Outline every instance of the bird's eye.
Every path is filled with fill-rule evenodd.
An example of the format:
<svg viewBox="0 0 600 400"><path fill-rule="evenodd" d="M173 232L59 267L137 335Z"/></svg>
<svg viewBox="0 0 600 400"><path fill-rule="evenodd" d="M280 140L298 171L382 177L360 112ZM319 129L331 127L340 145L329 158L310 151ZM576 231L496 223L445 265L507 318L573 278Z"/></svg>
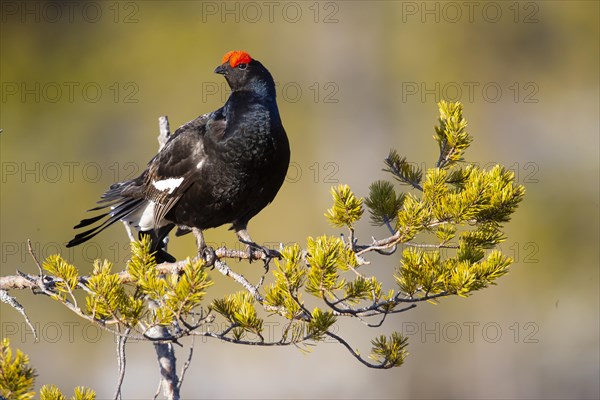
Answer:
<svg viewBox="0 0 600 400"><path fill-rule="evenodd" d="M238 66L239 69L243 70L247 69L247 64L244 63L240 63Z"/></svg>

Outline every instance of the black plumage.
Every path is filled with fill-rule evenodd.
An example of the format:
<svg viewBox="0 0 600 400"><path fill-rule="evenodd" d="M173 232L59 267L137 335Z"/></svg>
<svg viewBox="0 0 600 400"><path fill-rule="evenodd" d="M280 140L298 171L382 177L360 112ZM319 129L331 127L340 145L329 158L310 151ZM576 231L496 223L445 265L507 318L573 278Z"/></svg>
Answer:
<svg viewBox="0 0 600 400"><path fill-rule="evenodd" d="M112 185L104 194L93 211L104 210L102 214L81 221L75 228L90 227L77 235L66 245L71 247L87 241L117 221L126 220L141 233L149 233L159 261L174 261L173 257L161 250L163 238L176 226L180 228L177 232L189 232L192 228L196 233L201 248L204 244L201 231L231 223L240 241L258 247L251 239L246 229L249 221L274 199L286 176L290 158L289 144L277 107L274 81L268 70L258 61L253 59L246 52L234 51L226 54L215 72L224 75L232 91L225 105L214 112L200 116L177 129L139 177Z"/></svg>

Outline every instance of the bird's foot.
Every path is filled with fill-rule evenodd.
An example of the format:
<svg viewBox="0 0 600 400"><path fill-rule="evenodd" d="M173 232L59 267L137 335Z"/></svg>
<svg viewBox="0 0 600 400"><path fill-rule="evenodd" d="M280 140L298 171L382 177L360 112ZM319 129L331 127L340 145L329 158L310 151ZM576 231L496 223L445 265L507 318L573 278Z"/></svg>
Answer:
<svg viewBox="0 0 600 400"><path fill-rule="evenodd" d="M263 253L263 255L260 259L264 260L264 267L268 272L270 261L275 258L279 259L283 258L281 254L278 250L271 249L265 246L262 246L252 241L247 241L240 238L240 242L247 245L247 252L248 260L251 262L257 258L253 256L253 251L258 251Z"/></svg>
<svg viewBox="0 0 600 400"><path fill-rule="evenodd" d="M211 247L206 245L203 235L201 230L197 228L193 228L192 231L196 239L196 243L198 251L197 259L203 259L205 267L214 267L214 263L216 262L217 258L215 250Z"/></svg>
<svg viewBox="0 0 600 400"><path fill-rule="evenodd" d="M203 249L199 249L199 252L198 257L204 261L204 267L210 267L214 268L214 265L217 259L216 253L214 249L213 248L209 246L205 246Z"/></svg>

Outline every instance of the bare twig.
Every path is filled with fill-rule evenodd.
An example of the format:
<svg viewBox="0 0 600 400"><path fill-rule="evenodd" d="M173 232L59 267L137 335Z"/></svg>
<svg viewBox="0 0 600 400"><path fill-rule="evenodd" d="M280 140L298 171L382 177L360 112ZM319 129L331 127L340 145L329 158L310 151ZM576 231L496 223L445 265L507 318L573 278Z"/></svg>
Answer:
<svg viewBox="0 0 600 400"><path fill-rule="evenodd" d="M163 116L159 117L159 135L157 139L159 143L159 151L162 150L162 149L168 140L171 134L169 121L167 116Z"/></svg>
<svg viewBox="0 0 600 400"><path fill-rule="evenodd" d="M38 267L40 278L43 281L44 276L43 271L41 264L37 258L37 257L34 252L32 246L31 241L29 238L27 241L28 247L28 251L31 256L33 259L37 267Z"/></svg>
<svg viewBox="0 0 600 400"><path fill-rule="evenodd" d="M162 386L162 380L163 379L159 380L159 383L155 393L153 397L153 400L156 400L160 394Z"/></svg>
<svg viewBox="0 0 600 400"><path fill-rule="evenodd" d="M441 248L449 249L458 249L459 247L458 245L448 244L420 244L408 242L404 244L409 247L422 248L443 249Z"/></svg>
<svg viewBox="0 0 600 400"><path fill-rule="evenodd" d="M188 357L183 366L181 371L179 380L178 389L181 389L187 370L191 364L191 362L193 357L195 341L195 336L192 336L192 341L189 352Z"/></svg>
<svg viewBox="0 0 600 400"><path fill-rule="evenodd" d="M221 261L217 260L214 265L219 272L225 276L229 276L242 285L258 302L262 304L264 300L258 291L257 287L253 286L243 275L237 273L230 269L228 265Z"/></svg>
<svg viewBox="0 0 600 400"><path fill-rule="evenodd" d="M395 252L398 245L402 244L413 247L430 248L447 248L454 249L459 247L456 245L441 243L443 244L420 244L412 243L406 240L406 236L400 231L395 231L392 236L379 240L372 238L372 243L369 245L353 245L353 249L355 252L358 259L361 260L360 256L366 253L373 251L383 255L391 255ZM434 220L427 224L427 228L431 228L448 223L448 221L440 221Z"/></svg>
<svg viewBox="0 0 600 400"><path fill-rule="evenodd" d="M360 362L366 366L370 368L379 369L389 369L393 365L386 365L385 361L380 364L373 364L369 362L362 358L360 354L351 347L344 339L337 335L331 332L327 331L324 334L334 339L341 344Z"/></svg>
<svg viewBox="0 0 600 400"><path fill-rule="evenodd" d="M364 246L358 245L354 247L358 250L356 253L357 256L361 256L361 255L371 251L375 251L380 252L391 248L395 248L398 244L402 242L404 238L400 231L396 231L395 234L387 238L380 240L373 240L372 244L368 246Z"/></svg>
<svg viewBox="0 0 600 400"><path fill-rule="evenodd" d="M118 377L116 390L114 398L117 400L122 399L122 395L121 390L124 379L125 374L126 360L125 351L125 347L127 339L127 335L129 334L130 328L125 328L125 336L117 336L117 351L118 359L119 377Z"/></svg>
<svg viewBox="0 0 600 400"><path fill-rule="evenodd" d="M344 299L333 302L329 301L326 296L322 296L324 301L333 311L334 315L340 316L368 317L385 314L392 314L406 311L417 306L413 304L405 308L398 310L388 310L387 307L395 307L400 303L409 302L413 303L432 299L448 295L449 294L445 292L439 294L410 299L401 298L397 296L391 300L386 300L379 302L375 302L370 306L359 308L352 308L348 307L344 308L337 307L339 303L343 304Z"/></svg>
<svg viewBox="0 0 600 400"><path fill-rule="evenodd" d="M37 333L35 329L27 315L23 306L14 298L9 295L7 291L3 290L0 290L0 301L9 305L16 310L21 314L32 331L33 332L35 341L39 340L38 339Z"/></svg>
<svg viewBox="0 0 600 400"><path fill-rule="evenodd" d="M132 228L131 229L131 225L126 221L122 221L123 224L127 234L130 241L131 242L133 242L137 240Z"/></svg>
<svg viewBox="0 0 600 400"><path fill-rule="evenodd" d="M257 341L244 340L240 339L236 339L229 337L225 336L224 333L204 332L193 332L192 335L207 337L216 339L235 344L254 346L267 347L273 347L295 345L312 339L312 335L308 335L303 337L298 340L294 341L282 341L284 340L276 341L272 341L268 342L263 340Z"/></svg>

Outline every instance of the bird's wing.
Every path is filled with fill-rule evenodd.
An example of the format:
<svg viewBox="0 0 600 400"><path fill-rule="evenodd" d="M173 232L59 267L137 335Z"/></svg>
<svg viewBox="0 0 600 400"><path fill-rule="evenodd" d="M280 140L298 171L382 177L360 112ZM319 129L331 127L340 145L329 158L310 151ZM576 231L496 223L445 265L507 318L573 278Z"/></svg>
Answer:
<svg viewBox="0 0 600 400"><path fill-rule="evenodd" d="M201 116L179 128L167 142L163 148L150 162L147 169L146 182L144 190L144 197L155 203L154 212L154 224L157 228L168 212L172 209L191 186L195 184L200 184L200 171L209 158L205 148L205 137L208 131L211 135L219 134L220 129L224 131L226 124L223 120L215 118L216 112Z"/></svg>

